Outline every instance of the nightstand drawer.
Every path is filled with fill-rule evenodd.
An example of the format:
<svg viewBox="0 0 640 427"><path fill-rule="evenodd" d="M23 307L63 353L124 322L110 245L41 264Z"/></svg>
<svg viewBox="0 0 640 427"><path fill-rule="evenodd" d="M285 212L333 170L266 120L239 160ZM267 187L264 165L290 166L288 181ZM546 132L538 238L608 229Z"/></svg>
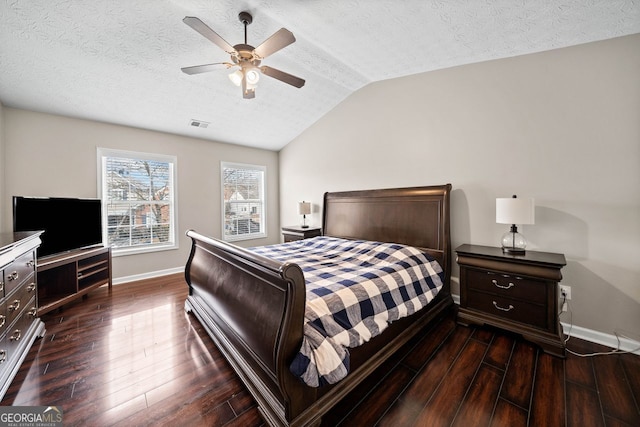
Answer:
<svg viewBox="0 0 640 427"><path fill-rule="evenodd" d="M546 291L547 287L545 282L528 279L513 275L499 273L487 270L478 270L469 268L467 271L467 285L470 290L476 290L491 293L502 297L515 298L535 303L545 304L547 298Z"/></svg>
<svg viewBox="0 0 640 427"><path fill-rule="evenodd" d="M314 237L321 236L322 232L320 228L314 227L310 227L290 226L288 227L282 227L282 232L284 239L284 243L300 240L306 239Z"/></svg>
<svg viewBox="0 0 640 427"><path fill-rule="evenodd" d="M469 289L468 308L477 310L495 316L523 323L541 328L548 328L547 324L546 307L521 301L476 291Z"/></svg>
<svg viewBox="0 0 640 427"><path fill-rule="evenodd" d="M300 240L304 240L306 238L302 235L286 233L284 235L283 233L284 243L286 243Z"/></svg>

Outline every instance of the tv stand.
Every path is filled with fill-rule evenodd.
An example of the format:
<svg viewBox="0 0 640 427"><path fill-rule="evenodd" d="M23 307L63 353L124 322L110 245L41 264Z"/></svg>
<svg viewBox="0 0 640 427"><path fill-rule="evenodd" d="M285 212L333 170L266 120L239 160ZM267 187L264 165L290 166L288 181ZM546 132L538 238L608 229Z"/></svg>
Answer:
<svg viewBox="0 0 640 427"><path fill-rule="evenodd" d="M38 316L60 307L83 296L106 283L111 291L112 284L111 251L109 247L99 247L75 250L62 254L38 259L37 272L38 276Z"/></svg>

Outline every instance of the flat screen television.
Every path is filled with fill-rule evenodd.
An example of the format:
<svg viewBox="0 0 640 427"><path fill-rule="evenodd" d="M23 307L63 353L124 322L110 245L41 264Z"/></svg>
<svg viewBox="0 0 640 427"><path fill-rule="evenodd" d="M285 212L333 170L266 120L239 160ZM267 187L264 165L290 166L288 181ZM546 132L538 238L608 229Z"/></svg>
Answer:
<svg viewBox="0 0 640 427"><path fill-rule="evenodd" d="M100 199L13 196L13 228L15 232L45 230L40 237L42 242L38 250L39 258L88 247L102 245L102 212Z"/></svg>

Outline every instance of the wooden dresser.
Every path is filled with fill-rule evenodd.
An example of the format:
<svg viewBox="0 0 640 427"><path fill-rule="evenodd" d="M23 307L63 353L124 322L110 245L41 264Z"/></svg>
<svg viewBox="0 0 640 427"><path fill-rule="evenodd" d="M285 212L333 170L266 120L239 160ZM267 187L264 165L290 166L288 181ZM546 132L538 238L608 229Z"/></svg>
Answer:
<svg viewBox="0 0 640 427"><path fill-rule="evenodd" d="M562 279L561 268L567 263L563 254L529 251L522 255L504 254L501 248L464 244L456 249L458 263L460 267L460 306L458 314L458 322L462 324L487 324L520 334L526 339L540 345L545 352L563 357L565 353L563 334L558 315L558 282Z"/></svg>
<svg viewBox="0 0 640 427"><path fill-rule="evenodd" d="M19 232L17 233L0 233L0 398L3 397L36 338L43 336L45 331L44 323L37 317L37 288L36 265L36 250L41 242L39 237L42 232Z"/></svg>

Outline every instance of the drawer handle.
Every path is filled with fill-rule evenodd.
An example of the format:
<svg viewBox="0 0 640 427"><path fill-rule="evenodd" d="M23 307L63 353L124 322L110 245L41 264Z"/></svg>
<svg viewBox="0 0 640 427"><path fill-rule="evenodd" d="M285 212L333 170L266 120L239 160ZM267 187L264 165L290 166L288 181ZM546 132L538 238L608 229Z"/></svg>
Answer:
<svg viewBox="0 0 640 427"><path fill-rule="evenodd" d="M7 351L3 349L1 350L0 351L0 363L4 363L6 361L7 357Z"/></svg>
<svg viewBox="0 0 640 427"><path fill-rule="evenodd" d="M15 311L19 309L20 305L20 299L15 299L12 304L7 307L8 310L11 311Z"/></svg>
<svg viewBox="0 0 640 427"><path fill-rule="evenodd" d="M17 280L19 276L19 273L17 271L13 271L8 277L9 282L10 281Z"/></svg>
<svg viewBox="0 0 640 427"><path fill-rule="evenodd" d="M19 341L21 338L21 330L17 329L13 332L13 333L10 338L11 341Z"/></svg>
<svg viewBox="0 0 640 427"><path fill-rule="evenodd" d="M4 292L4 282L0 282L0 292Z"/></svg>
<svg viewBox="0 0 640 427"><path fill-rule="evenodd" d="M37 309L35 306L28 311L27 315L33 317L34 319L37 315Z"/></svg>
<svg viewBox="0 0 640 427"><path fill-rule="evenodd" d="M34 283L32 283L27 286L27 292L33 292L36 288L36 284Z"/></svg>
<svg viewBox="0 0 640 427"><path fill-rule="evenodd" d="M515 308L514 307L513 305L509 304L508 308L504 308L499 306L496 301L493 301L493 304L496 309L507 312L508 312Z"/></svg>
<svg viewBox="0 0 640 427"><path fill-rule="evenodd" d="M492 282L496 287L503 289L509 289L514 286L515 286L512 282L508 282L510 283L506 286L501 285L496 281L498 280L493 279Z"/></svg>
<svg viewBox="0 0 640 427"><path fill-rule="evenodd" d="M2 315L0 315L0 328L4 326L6 322L6 316Z"/></svg>
<svg viewBox="0 0 640 427"><path fill-rule="evenodd" d="M26 267L33 267L35 264L34 260L29 260L26 265L28 266Z"/></svg>

